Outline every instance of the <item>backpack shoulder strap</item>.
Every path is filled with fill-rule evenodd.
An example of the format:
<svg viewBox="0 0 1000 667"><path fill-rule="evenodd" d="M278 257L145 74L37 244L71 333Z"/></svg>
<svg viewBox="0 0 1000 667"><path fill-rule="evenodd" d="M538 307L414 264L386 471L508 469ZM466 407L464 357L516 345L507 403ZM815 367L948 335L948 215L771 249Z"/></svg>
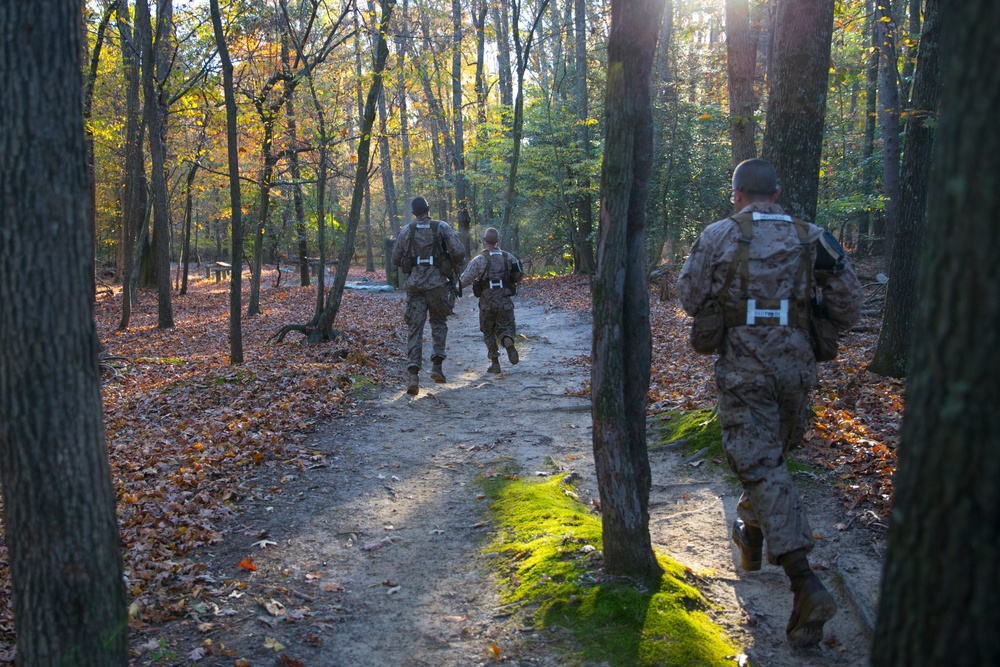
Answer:
<svg viewBox="0 0 1000 667"><path fill-rule="evenodd" d="M749 249L753 236L753 216L749 213L735 215L730 218L738 225L741 235L738 248L730 264L720 295L724 297L735 274L737 266L741 266L740 282L740 292L743 297L748 296L748 285Z"/></svg>

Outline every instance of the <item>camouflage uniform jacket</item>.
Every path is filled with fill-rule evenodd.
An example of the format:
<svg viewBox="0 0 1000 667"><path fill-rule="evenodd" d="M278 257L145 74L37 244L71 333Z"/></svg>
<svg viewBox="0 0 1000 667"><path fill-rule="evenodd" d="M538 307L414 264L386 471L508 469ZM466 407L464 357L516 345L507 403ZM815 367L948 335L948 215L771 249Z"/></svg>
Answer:
<svg viewBox="0 0 1000 667"><path fill-rule="evenodd" d="M755 373L770 373L799 369L809 374L811 383L815 383L815 359L808 332L798 326L734 326L726 330L720 360L723 367ZM753 222L753 238L749 250L749 297L757 299L791 299L802 295L802 287L794 285L799 274L801 255L798 235L792 223L780 220L759 220ZM722 289L742 235L737 222L729 218L710 224L695 243L678 279L677 290L682 305L689 314L694 315L708 299L717 297ZM852 265L847 260L844 270L838 275L816 272L807 296L821 295L837 328L844 331L860 318L861 288ZM744 208L741 212L784 213L779 205L772 203L755 203ZM728 286L729 297L739 299L740 283L738 270ZM823 230L810 223L807 238L815 243ZM817 249L812 243L812 259L814 263Z"/></svg>
<svg viewBox="0 0 1000 667"><path fill-rule="evenodd" d="M481 279L489 280L498 282L511 279L507 267L520 268L520 261L512 254L499 249L487 249L473 258L461 275L460 281L463 288L467 287ZM498 289L490 289L484 290L483 294L496 292L505 296L511 296L511 290L505 286Z"/></svg>
<svg viewBox="0 0 1000 667"><path fill-rule="evenodd" d="M415 258L414 265L405 283L407 292L424 291L443 286L448 284L448 277L440 270L443 257L435 256L434 234L430 224L431 219L426 215L416 217L400 231L393 249L392 262L395 266L399 266L403 259L410 251L410 239L412 234L413 240L412 252ZM463 266L466 256L466 251L456 234L446 222L439 221L438 233L442 246L446 245L456 272Z"/></svg>

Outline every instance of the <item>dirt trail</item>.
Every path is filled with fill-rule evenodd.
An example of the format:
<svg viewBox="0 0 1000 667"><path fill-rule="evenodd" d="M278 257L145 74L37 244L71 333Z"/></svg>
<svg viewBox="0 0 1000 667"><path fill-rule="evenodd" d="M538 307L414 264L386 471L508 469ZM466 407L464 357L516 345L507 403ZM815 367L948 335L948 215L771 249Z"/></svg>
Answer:
<svg viewBox="0 0 1000 667"><path fill-rule="evenodd" d="M513 367L501 356L503 373L491 376L478 327L476 299L460 299L450 326L445 384L434 385L425 369L419 396L406 395L402 368L398 386L361 402L359 413L329 425L314 441L316 466L282 478L257 480L261 493L244 501L242 513L226 528L227 541L199 556L206 563L205 596L186 623L176 623L149 637L133 636L133 645L141 652L133 664L233 665L238 657L257 665L456 667L493 664L489 645L499 647L504 665L566 665L517 610L502 607L480 548L490 528L475 477L502 456L514 458L527 476L568 469L580 474L581 499L596 498L588 398L569 394L582 388L590 369L572 360L590 352L590 324L583 316L550 311L521 297L516 300L521 363ZM857 614L834 582L838 555L849 556L861 590L873 590L877 551L859 531L838 525L836 506L822 483L805 490L815 532L824 534L813 560L828 567L819 574L835 589L842 610L828 627L837 640L832 646L794 655L783 639L792 598L780 569L766 565L759 574L736 573L728 533L737 494L721 473L707 462L690 468L671 452L652 453L651 531L655 545L702 576L701 588L718 608L718 617L757 666L864 665L867 645ZM153 663L160 637L177 658ZM252 573L236 566L249 556L258 568Z"/></svg>

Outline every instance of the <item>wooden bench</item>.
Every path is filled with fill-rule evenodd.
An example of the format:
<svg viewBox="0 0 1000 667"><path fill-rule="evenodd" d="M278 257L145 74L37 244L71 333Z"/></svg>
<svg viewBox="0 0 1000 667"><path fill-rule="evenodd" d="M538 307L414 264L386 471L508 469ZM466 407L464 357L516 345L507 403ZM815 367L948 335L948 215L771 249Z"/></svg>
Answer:
<svg viewBox="0 0 1000 667"><path fill-rule="evenodd" d="M231 273L231 264L223 262L217 262L214 264L206 266L206 278L210 277L210 275L214 273L215 277L215 282L221 282L221 280L229 278Z"/></svg>

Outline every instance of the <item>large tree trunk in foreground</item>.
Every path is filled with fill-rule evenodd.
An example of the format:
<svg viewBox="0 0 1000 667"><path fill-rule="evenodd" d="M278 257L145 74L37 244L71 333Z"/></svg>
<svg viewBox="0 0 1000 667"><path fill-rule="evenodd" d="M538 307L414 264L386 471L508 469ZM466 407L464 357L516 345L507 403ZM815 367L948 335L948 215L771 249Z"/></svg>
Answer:
<svg viewBox="0 0 1000 667"><path fill-rule="evenodd" d="M834 9L834 0L794 0L779 3L775 24L771 87L766 114L766 125L761 155L775 167L782 189L781 204L790 214L811 221L816 219L820 165L829 72Z"/></svg>
<svg viewBox="0 0 1000 667"><path fill-rule="evenodd" d="M32 3L0 2L0 35L35 36L0 40L0 191L0 354L0 476L17 635L17 663L25 667L64 665L126 666L128 662L126 605L119 535L105 441L98 358L100 345L91 315L90 282L94 267L89 237L90 225L82 111L81 42L81 6L69 0L40 0Z"/></svg>
<svg viewBox="0 0 1000 667"><path fill-rule="evenodd" d="M868 370L893 377L904 377L907 372L915 309L917 300L917 266L922 248L925 208L934 141L934 127L940 87L939 64L939 0L927 0L923 34L920 41L913 91L913 103L907 114L902 170L900 213L889 265L891 279L888 285L881 330L874 357Z"/></svg>
<svg viewBox="0 0 1000 667"><path fill-rule="evenodd" d="M994 297L1000 290L1000 241L994 220L1000 207L1000 134L995 131L995 116L1000 100L1000 70L988 55L1000 51L1000 5L993 0L967 0L951 4L942 15L942 102L928 203L925 250L920 276L920 297L904 418L889 545L872 656L874 667L947 665L961 667L995 664L1000 653L1000 605L1000 569L997 565L1000 548L1000 426L993 397L1000 395L1000 301Z"/></svg>
<svg viewBox="0 0 1000 667"><path fill-rule="evenodd" d="M604 565L607 573L651 579L661 575L650 541L648 502L651 479L646 446L646 411L651 359L651 338L644 258L644 217L652 159L653 138L650 77L663 8L660 0L613 0L605 103L606 141L602 171L600 220L597 271L593 286L592 394L594 423L593 444L603 520Z"/></svg>

